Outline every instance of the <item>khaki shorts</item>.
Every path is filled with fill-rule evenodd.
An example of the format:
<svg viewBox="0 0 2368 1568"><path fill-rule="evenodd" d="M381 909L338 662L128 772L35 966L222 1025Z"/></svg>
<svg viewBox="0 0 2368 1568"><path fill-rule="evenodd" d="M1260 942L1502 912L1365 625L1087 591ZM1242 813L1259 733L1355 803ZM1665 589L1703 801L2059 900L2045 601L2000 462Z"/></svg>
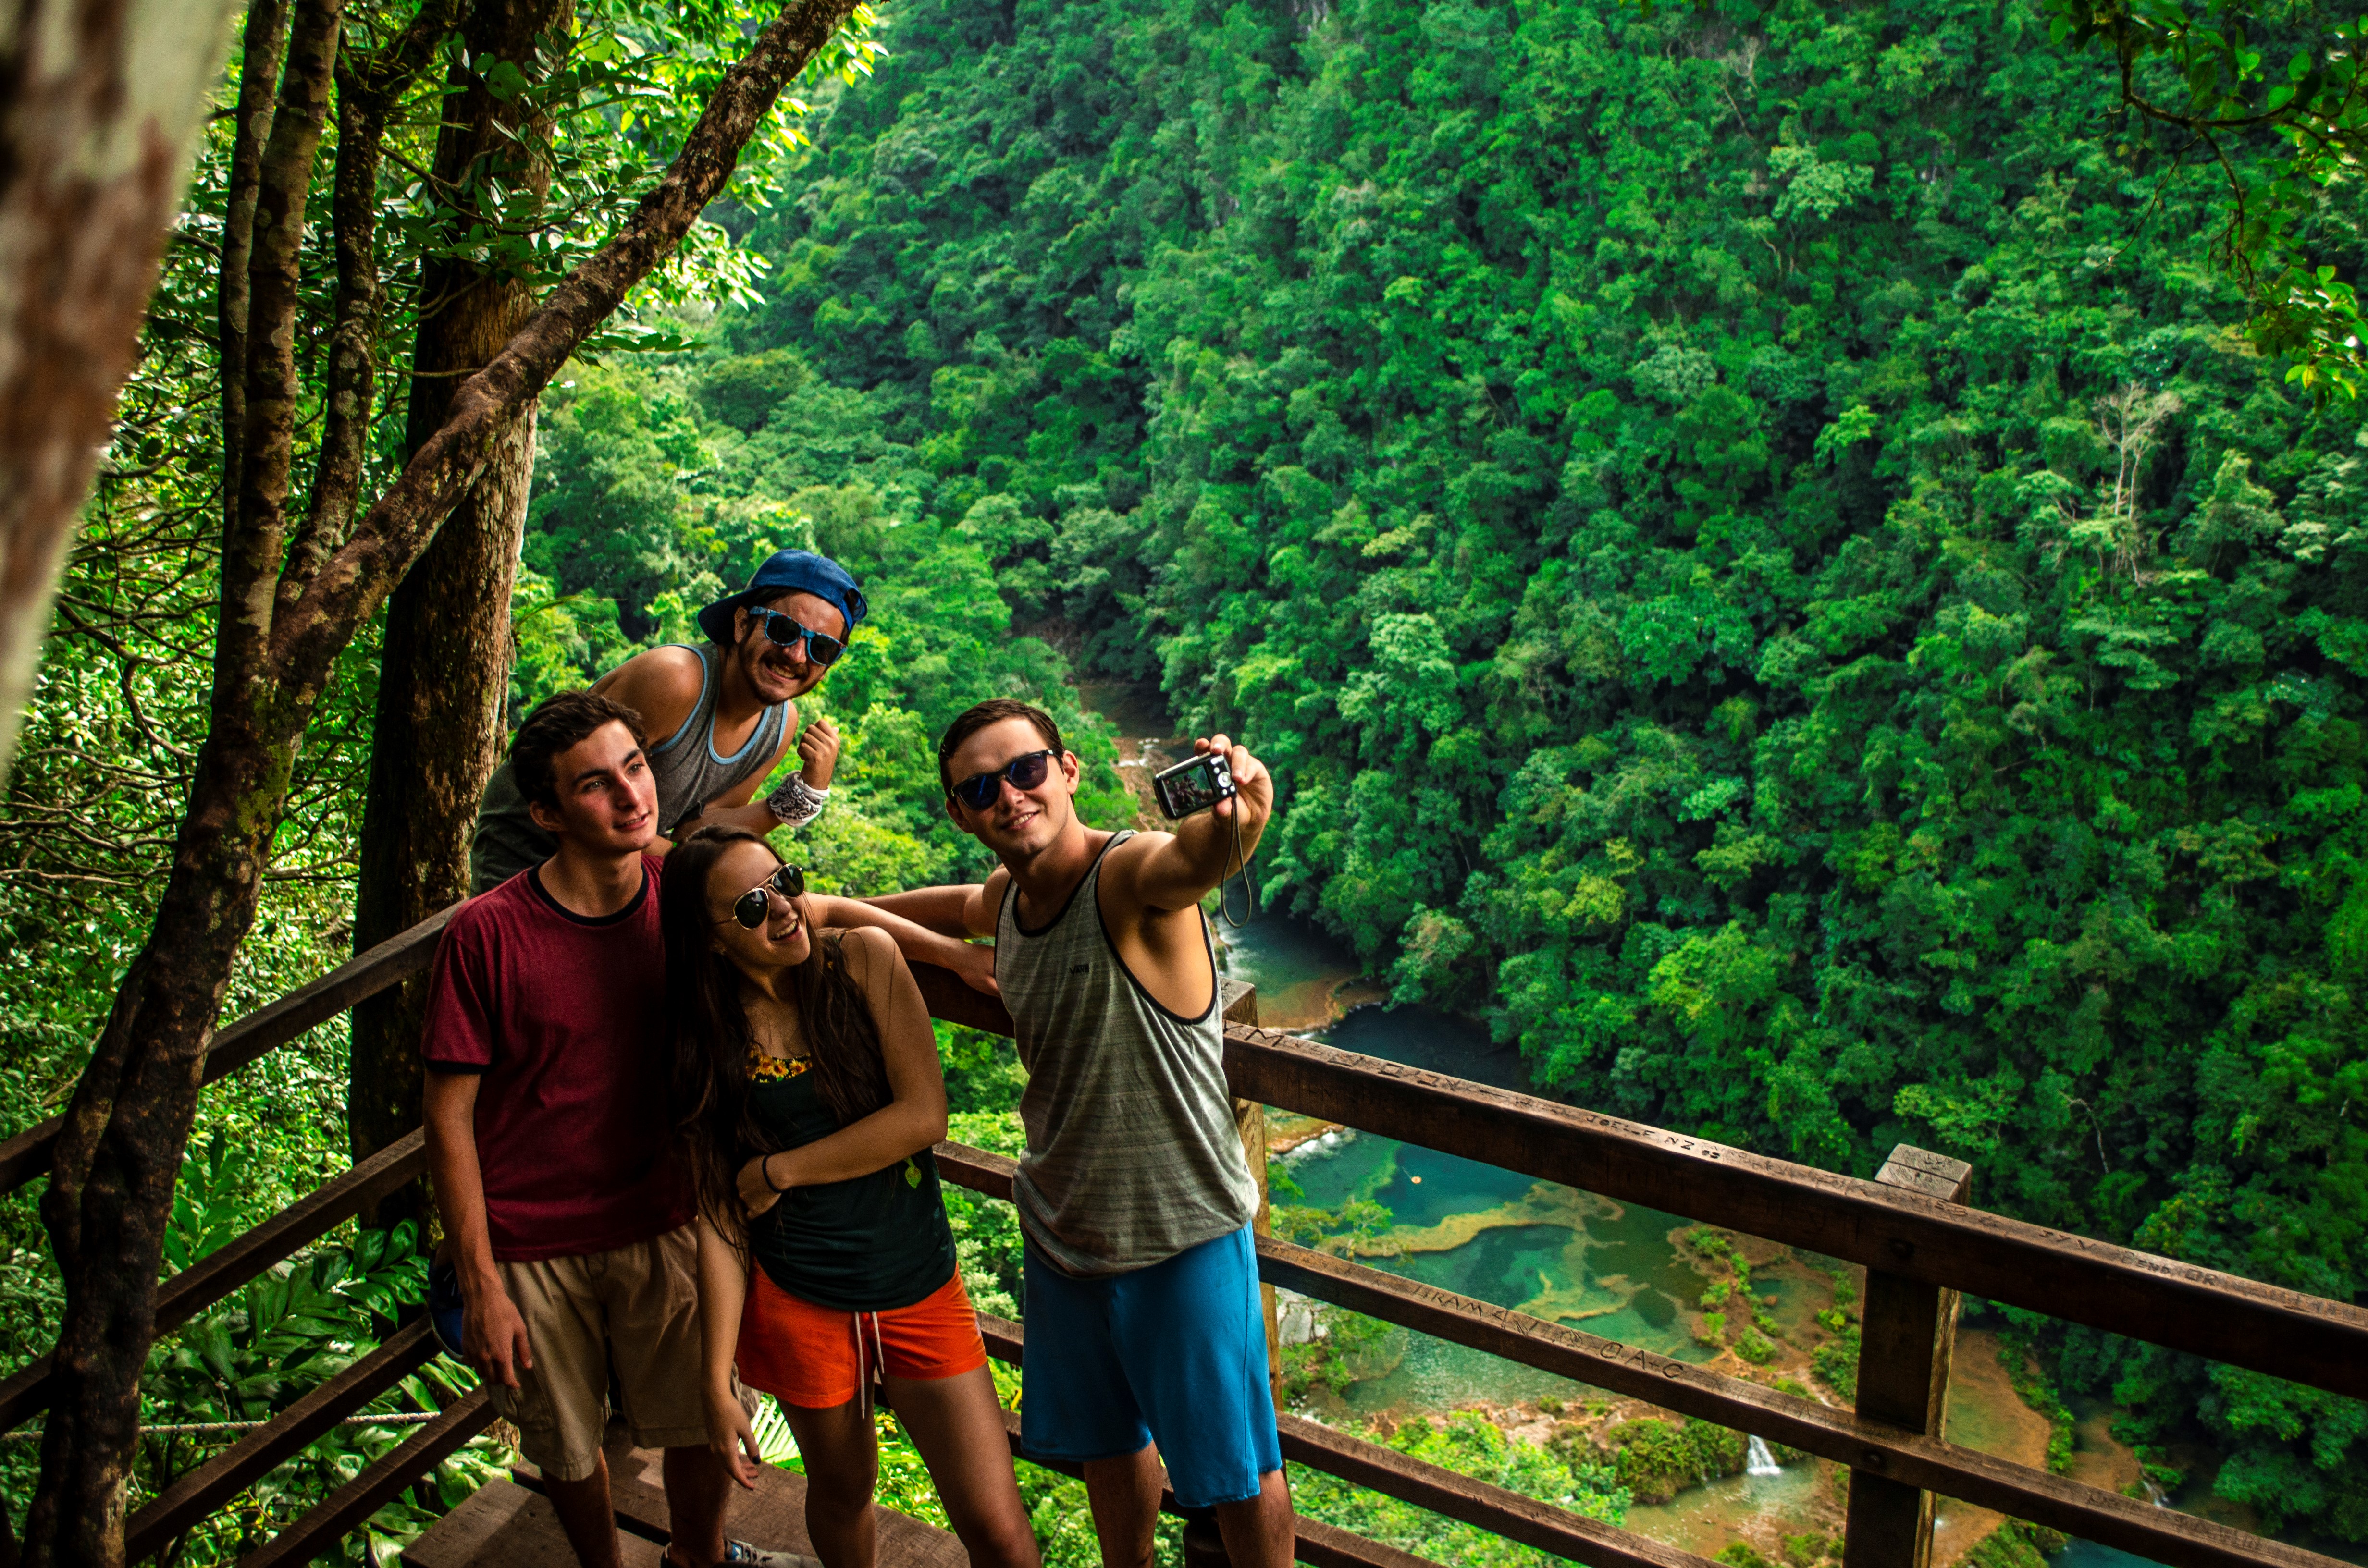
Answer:
<svg viewBox="0 0 2368 1568"><path fill-rule="evenodd" d="M695 1229L686 1226L657 1237L601 1253L497 1265L507 1290L524 1321L534 1365L519 1370L518 1391L489 1385L495 1409L519 1428L521 1454L547 1475L561 1482L588 1479L597 1470L608 1420L608 1395L612 1369L621 1394L621 1416L638 1448L704 1447L708 1441L701 1386L701 1334L698 1315Z"/></svg>

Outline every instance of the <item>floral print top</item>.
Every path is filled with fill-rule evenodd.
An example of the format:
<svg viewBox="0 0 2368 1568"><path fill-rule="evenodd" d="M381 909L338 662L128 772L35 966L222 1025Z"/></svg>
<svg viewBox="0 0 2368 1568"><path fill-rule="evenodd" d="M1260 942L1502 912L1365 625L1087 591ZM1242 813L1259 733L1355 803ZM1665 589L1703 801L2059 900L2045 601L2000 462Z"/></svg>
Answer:
<svg viewBox="0 0 2368 1568"><path fill-rule="evenodd" d="M752 1080L762 1083L780 1082L800 1075L810 1069L810 1058L803 1056L787 1058L769 1055L752 1040L748 1052L748 1064Z"/></svg>

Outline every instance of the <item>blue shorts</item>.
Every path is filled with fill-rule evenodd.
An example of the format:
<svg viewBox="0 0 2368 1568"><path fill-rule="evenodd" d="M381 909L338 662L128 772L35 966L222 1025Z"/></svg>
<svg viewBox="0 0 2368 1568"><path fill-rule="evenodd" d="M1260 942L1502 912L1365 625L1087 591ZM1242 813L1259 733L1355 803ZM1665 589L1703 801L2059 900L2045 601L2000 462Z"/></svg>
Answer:
<svg viewBox="0 0 2368 1568"><path fill-rule="evenodd" d="M1042 1458L1079 1461L1132 1455L1156 1440L1179 1506L1202 1508L1257 1496L1263 1473L1281 1470L1281 1460L1268 1373L1268 1349L1250 1229L1247 1226L1144 1268L1085 1280L1060 1272L1030 1244L1024 1253L1025 1302L1022 1413L1023 1450Z"/></svg>

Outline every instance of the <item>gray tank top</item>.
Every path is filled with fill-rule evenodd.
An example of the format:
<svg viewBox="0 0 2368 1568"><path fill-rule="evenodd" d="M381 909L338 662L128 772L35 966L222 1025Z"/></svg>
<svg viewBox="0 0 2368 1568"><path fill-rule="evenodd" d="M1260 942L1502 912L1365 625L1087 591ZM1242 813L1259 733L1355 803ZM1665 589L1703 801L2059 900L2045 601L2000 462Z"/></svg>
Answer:
<svg viewBox="0 0 2368 1568"><path fill-rule="evenodd" d="M1257 1203L1222 1066L1223 1033L1213 945L1201 920L1211 978L1210 1005L1198 1018L1181 1018L1154 999L1125 966L1101 924L1098 892L1102 858L1133 833L1113 835L1059 915L1036 932L1019 925L1015 886L998 912L996 964L998 985L1015 1024L1019 1060L1030 1076L1019 1107L1028 1143L1013 1187L1023 1233L1058 1268L1080 1276L1108 1275L1146 1267L1247 1224Z"/></svg>
<svg viewBox="0 0 2368 1568"><path fill-rule="evenodd" d="M786 722L787 704L764 709L746 743L729 757L715 752L713 728L718 687L715 645L685 645L700 657L703 684L695 708L671 736L651 747L648 756L656 785L660 835L671 840L681 822L753 775L768 772ZM533 823L507 757L493 773L481 804L471 850L472 892L481 893L555 853L556 841Z"/></svg>

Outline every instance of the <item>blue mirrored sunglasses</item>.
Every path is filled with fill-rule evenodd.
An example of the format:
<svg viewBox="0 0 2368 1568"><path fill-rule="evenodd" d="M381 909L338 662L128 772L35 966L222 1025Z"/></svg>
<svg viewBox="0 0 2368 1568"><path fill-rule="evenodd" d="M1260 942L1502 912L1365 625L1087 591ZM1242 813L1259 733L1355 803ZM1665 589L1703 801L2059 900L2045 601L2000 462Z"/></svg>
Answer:
<svg viewBox="0 0 2368 1568"><path fill-rule="evenodd" d="M846 644L840 640L806 627L783 612L751 608L748 612L752 620L774 644L785 650L794 647L803 640L806 644L807 657L815 665L826 666L832 664L845 652Z"/></svg>

